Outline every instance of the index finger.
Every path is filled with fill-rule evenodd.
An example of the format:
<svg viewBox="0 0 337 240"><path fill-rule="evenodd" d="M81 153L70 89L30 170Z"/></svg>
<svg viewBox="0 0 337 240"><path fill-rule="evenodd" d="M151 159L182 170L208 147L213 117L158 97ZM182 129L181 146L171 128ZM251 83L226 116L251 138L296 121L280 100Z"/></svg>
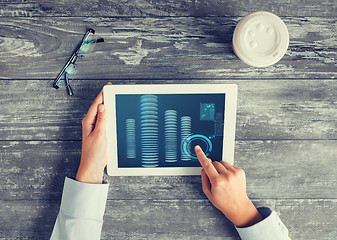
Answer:
<svg viewBox="0 0 337 240"><path fill-rule="evenodd" d="M200 146L196 145L198 146L195 146L195 152L197 156L199 161L205 172L209 178L212 183L212 181L213 179L219 175L219 174L216 169L210 161L206 156L202 150Z"/></svg>

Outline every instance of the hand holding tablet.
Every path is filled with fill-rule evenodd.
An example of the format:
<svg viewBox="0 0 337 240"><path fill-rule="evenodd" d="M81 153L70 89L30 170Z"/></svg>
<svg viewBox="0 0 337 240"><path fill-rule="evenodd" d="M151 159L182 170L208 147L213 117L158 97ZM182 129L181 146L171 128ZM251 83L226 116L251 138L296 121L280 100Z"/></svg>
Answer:
<svg viewBox="0 0 337 240"><path fill-rule="evenodd" d="M217 208L235 225L240 228L252 226L263 219L246 194L246 180L244 170L231 164L234 158L234 136L237 90L236 86L224 87L219 85L220 89L203 85L210 94L205 96L201 96L199 88L190 87L185 85L180 91L181 96L171 94L168 99L170 103L163 106L163 93L158 93L166 87L164 86L147 89L134 97L133 101L124 101L131 99L126 98L122 99L124 111L119 112L121 107L118 103L118 93L125 93L125 88L120 92L107 96L111 91L106 90L108 86L104 87L104 106L103 102L103 92L99 93L82 122L83 132L81 163L77 173L76 180L87 183L102 183L103 177L103 170L106 164L110 164L109 175L192 175L201 173L203 191L212 204ZM176 105L172 104L177 99L185 98L187 93L201 97L202 101L183 101ZM216 143L215 138L221 139L221 157L217 157L218 146L212 147ZM128 158L136 162L130 167L125 167L123 161ZM125 141L117 141L117 129L122 136ZM163 156L167 165L162 166L158 156ZM119 121L126 126L121 131L117 128ZM214 126L213 135L209 135L212 131L207 130L207 126ZM223 160L219 162L212 162L209 156L216 156L212 159ZM126 145L126 152L120 149L118 145ZM132 110L132 104L139 109L138 113ZM199 117L193 116L193 112L199 112ZM164 135L164 141L159 141L160 135ZM140 143L140 151L134 146ZM136 137L140 132L140 138L137 143ZM160 131L160 124L165 127ZM135 161L140 154L140 161ZM125 113L133 118L123 116ZM165 146L163 148L159 147L159 143ZM196 111L196 103L200 110ZM180 143L180 150L176 149ZM200 142L204 147L198 146ZM186 107L181 109L179 105ZM136 129L140 127L138 134ZM197 167L193 166L200 163ZM130 91L126 92L130 95Z"/></svg>
<svg viewBox="0 0 337 240"><path fill-rule="evenodd" d="M76 176L76 180L87 183L102 183L103 179L104 168L107 164L108 159L107 154L107 139L106 134L107 116L107 110L103 104L103 91L101 91L95 99L91 105L87 113L82 121L82 147L81 160L79 168ZM107 85L111 85L110 81Z"/></svg>

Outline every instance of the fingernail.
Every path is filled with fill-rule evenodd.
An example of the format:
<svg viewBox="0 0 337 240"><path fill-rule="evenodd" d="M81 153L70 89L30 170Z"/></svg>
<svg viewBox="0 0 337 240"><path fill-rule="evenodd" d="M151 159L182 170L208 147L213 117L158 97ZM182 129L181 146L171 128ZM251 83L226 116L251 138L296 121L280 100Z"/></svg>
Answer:
<svg viewBox="0 0 337 240"><path fill-rule="evenodd" d="M196 150L200 150L200 146L198 145L196 145L195 148Z"/></svg>
<svg viewBox="0 0 337 240"><path fill-rule="evenodd" d="M101 112L101 114L104 110L104 105L100 105L99 108L99 112Z"/></svg>

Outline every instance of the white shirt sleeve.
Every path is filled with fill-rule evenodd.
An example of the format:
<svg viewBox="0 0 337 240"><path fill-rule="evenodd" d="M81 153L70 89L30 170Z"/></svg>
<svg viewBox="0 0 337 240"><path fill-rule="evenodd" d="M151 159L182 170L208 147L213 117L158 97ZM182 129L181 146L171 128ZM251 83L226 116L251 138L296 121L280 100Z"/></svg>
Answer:
<svg viewBox="0 0 337 240"><path fill-rule="evenodd" d="M258 208L258 210L264 219L256 224L249 227L244 228L240 228L236 227L237 230L242 240L292 240L289 236L288 230L282 222L276 212L271 211L269 208Z"/></svg>
<svg viewBox="0 0 337 240"><path fill-rule="evenodd" d="M101 231L103 222L103 218L107 197L109 184L93 184L83 183L66 177L64 185L60 209L50 240L67 240L69 239L74 240L79 239L84 240L88 239L93 240L100 239Z"/></svg>

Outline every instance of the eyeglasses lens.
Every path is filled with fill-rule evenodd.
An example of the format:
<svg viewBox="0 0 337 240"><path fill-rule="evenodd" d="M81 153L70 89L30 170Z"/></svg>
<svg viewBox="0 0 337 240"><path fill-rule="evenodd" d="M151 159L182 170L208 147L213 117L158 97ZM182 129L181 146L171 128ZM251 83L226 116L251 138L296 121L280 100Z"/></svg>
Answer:
<svg viewBox="0 0 337 240"><path fill-rule="evenodd" d="M84 40L80 48L79 49L78 56L79 58L83 58L91 52L94 48L96 44L97 40L96 36L92 34L89 34Z"/></svg>
<svg viewBox="0 0 337 240"><path fill-rule="evenodd" d="M71 65L70 64L66 70L65 69L64 75L58 82L58 84L57 82L58 87L66 87L70 84L68 80L67 82L66 76L67 77L69 81L70 80L74 79L74 75L75 76L77 72L77 68L76 65L72 64Z"/></svg>

